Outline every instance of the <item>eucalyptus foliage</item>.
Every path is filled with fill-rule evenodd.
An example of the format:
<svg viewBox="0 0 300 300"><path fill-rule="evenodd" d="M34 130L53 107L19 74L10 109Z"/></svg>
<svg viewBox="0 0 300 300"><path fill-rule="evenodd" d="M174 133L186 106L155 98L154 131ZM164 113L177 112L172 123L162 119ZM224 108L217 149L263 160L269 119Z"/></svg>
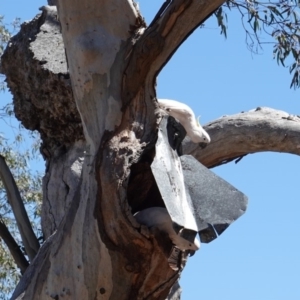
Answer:
<svg viewBox="0 0 300 300"><path fill-rule="evenodd" d="M291 87L298 88L300 84L300 31L299 27L300 9L300 0L294 1L281 0L273 1L255 1L251 0L243 1L228 0L225 4L217 9L214 13L222 35L227 36L228 32L228 14L232 11L239 12L241 19L241 23L245 32L245 40L247 47L256 54L266 43L273 43L273 55L278 64L288 68L292 76ZM29 149L22 150L22 144L25 135L28 140L28 132L26 136L22 127L17 128L13 139L7 139L4 132L1 132L1 123L6 122L9 118L14 116L11 104L5 106L0 112L0 155L4 157L14 177L28 212L35 232L38 237L42 237L39 217L40 207L42 199L41 188L41 175L31 171L30 162L38 157L38 150L39 140L35 134L31 134L32 142ZM15 287L21 275L0 235L0 299L7 299ZM26 256L11 208L7 200L6 192L0 180L0 221L8 228L15 240ZM1 56L13 32L20 25L20 18L9 24L5 24L3 16L0 16L0 56ZM5 89L4 78L0 78L0 91Z"/></svg>
<svg viewBox="0 0 300 300"><path fill-rule="evenodd" d="M27 150L22 151L20 147L23 141L22 130L16 136L14 141L10 143L3 135L0 135L0 155L4 157L13 175L30 218L35 233L38 237L42 237L39 218L42 195L41 190L41 174L32 172L30 167L30 163L33 157L31 151ZM1 233L0 236L0 299L8 299L8 297L15 287L20 278L20 271L16 265L7 247L1 238ZM26 254L23 247L20 235L17 228L15 219L7 199L6 189L5 191L2 181L0 181L0 222L4 223L19 246L26 257ZM0 124L4 122L3 117L0 121Z"/></svg>
<svg viewBox="0 0 300 300"><path fill-rule="evenodd" d="M42 196L41 189L41 174L31 171L30 163L39 156L38 151L39 140L33 132L29 135L21 125L14 129L10 122L14 116L12 104L7 104L0 111L0 155L4 157L14 177L27 210L34 230L37 236L41 238L41 233L39 215ZM0 299L9 299L10 296L20 278L21 274L0 234ZM5 225L26 257L26 256L18 230L13 213L7 199L6 191L0 179L0 223ZM4 19L0 15L0 57L13 32L19 26L19 18L8 26L4 23ZM1 131L5 124L11 128L13 138L8 138L6 133ZM5 88L4 77L0 78L0 90L3 92ZM28 139L31 140L29 147L28 146ZM25 136L27 141L24 145Z"/></svg>
<svg viewBox="0 0 300 300"><path fill-rule="evenodd" d="M0 16L0 57L1 57L6 46L13 33L15 33L18 28L19 28L20 24L20 18L16 18L15 20L8 24L4 22L4 18L1 14ZM4 91L5 87L4 76L3 76L0 74L0 91ZM0 62L0 72L1 74L1 60Z"/></svg>
<svg viewBox="0 0 300 300"><path fill-rule="evenodd" d="M294 1L281 0L273 1L255 1L251 0L243 1L239 1L229 0L221 7L215 11L215 15L222 34L227 38L228 18L227 16L230 11L236 10L241 16L241 22L245 32L245 41L248 47L252 52L256 53L262 48L264 44L273 44L273 55L279 65L289 68L289 72L292 74L292 78L290 87L296 88L300 87L300 58L299 54L300 46L300 0Z"/></svg>

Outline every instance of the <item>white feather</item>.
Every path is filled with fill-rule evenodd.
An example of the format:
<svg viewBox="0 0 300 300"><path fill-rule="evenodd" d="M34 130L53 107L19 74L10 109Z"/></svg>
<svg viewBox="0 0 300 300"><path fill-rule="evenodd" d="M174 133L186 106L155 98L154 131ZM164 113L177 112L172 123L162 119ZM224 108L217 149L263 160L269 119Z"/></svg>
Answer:
<svg viewBox="0 0 300 300"><path fill-rule="evenodd" d="M190 107L183 103L174 100L164 99L158 99L159 107L167 112L171 116L178 120L185 129L188 135L194 143L210 143L211 140L209 135L202 127L195 117L194 113Z"/></svg>
<svg viewBox="0 0 300 300"><path fill-rule="evenodd" d="M169 236L174 245L182 251L189 250L197 251L200 247L200 243L196 238L193 244L185 239L175 232L171 218L166 208L158 207L153 207L141 211L136 213L134 216L139 223L145 225L150 228L155 227Z"/></svg>

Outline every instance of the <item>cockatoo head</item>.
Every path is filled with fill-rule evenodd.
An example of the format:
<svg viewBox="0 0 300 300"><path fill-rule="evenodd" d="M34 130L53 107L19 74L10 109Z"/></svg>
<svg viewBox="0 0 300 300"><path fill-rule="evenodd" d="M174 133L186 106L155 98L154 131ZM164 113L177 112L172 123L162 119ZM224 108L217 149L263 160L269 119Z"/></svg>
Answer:
<svg viewBox="0 0 300 300"><path fill-rule="evenodd" d="M199 120L197 120L191 108L185 104L174 100L164 99L158 99L159 106L166 112L171 116L178 120L185 129L192 142L197 143L202 147L207 144L211 141L210 137L200 124Z"/></svg>
<svg viewBox="0 0 300 300"><path fill-rule="evenodd" d="M204 149L211 140L210 137L206 131L203 128L200 123L200 116L198 116L198 118L196 120L196 124L197 128L194 130L195 132L196 137L193 138L196 139L200 142L198 142L200 147ZM199 136L197 139L197 134L197 132Z"/></svg>

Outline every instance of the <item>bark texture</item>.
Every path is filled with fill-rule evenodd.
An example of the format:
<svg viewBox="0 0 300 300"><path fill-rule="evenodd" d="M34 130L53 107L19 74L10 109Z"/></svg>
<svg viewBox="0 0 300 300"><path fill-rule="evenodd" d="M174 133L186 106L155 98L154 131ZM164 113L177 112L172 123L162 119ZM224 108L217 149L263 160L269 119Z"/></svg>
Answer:
<svg viewBox="0 0 300 300"><path fill-rule="evenodd" d="M183 151L192 155L202 163L208 167L212 167L223 164L248 154L265 151L282 152L300 155L300 116L290 114L286 112L266 107L258 107L247 112L242 112L238 114L223 117L207 124L204 127L212 138L212 142L203 150L197 145L186 139L183 144Z"/></svg>
<svg viewBox="0 0 300 300"><path fill-rule="evenodd" d="M148 170L153 158L153 151L160 114L156 104L155 81L157 75L183 41L224 1L205 1L181 0L165 1L164 6L147 29L133 1L109 0L88 1L76 0L58 1L60 26L55 7L44 7L42 13L31 22L23 25L19 34L12 39L2 59L2 71L7 75L7 83L13 94L16 115L26 128L40 131L43 143L41 149L47 164L43 185L44 197L43 201L42 226L46 241L23 277L14 294L13 299L159 299L165 299L180 273L170 269L167 260L171 245L165 237L138 224L132 215L128 200L138 187L133 185L132 174L143 175L143 170ZM300 130L298 119L284 113L264 108L230 117L225 117L210 123L205 126L213 141L204 151L186 140L184 153L192 154L205 165L211 167L248 153L259 151L284 151L298 154L296 143ZM170 299L178 299L178 293L174 292ZM68 68L65 58L65 45L68 59Z"/></svg>
<svg viewBox="0 0 300 300"><path fill-rule="evenodd" d="M58 156L72 145L77 140L83 139L83 132L80 117L74 100L69 99L73 99L69 73L68 72L64 46L57 17L56 9L54 8L42 14L37 16L30 22L22 24L20 32L10 40L7 49L2 57L1 62L2 73L5 73L8 86L13 95L14 111L17 118L21 121L26 129L39 131L42 140L41 151L45 158L50 161L52 156Z"/></svg>

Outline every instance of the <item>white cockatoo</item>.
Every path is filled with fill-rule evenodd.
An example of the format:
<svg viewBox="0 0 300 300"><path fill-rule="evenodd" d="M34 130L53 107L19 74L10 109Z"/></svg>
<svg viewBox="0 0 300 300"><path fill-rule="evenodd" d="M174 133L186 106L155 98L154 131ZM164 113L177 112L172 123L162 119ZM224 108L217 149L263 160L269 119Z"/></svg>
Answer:
<svg viewBox="0 0 300 300"><path fill-rule="evenodd" d="M141 224L145 225L150 228L155 227L159 229L162 232L166 233L169 237L175 246L182 251L188 250L197 251L200 247L200 243L196 237L194 243L187 240L180 236L180 232L177 234L173 227L173 223L169 214L166 208L158 207L151 207L138 212L134 216L137 221Z"/></svg>
<svg viewBox="0 0 300 300"><path fill-rule="evenodd" d="M174 100L164 99L158 99L159 107L165 111L171 116L178 120L185 129L192 142L197 143L204 143L208 144L211 140L208 134L202 127L196 118L194 113L190 107L183 103Z"/></svg>

